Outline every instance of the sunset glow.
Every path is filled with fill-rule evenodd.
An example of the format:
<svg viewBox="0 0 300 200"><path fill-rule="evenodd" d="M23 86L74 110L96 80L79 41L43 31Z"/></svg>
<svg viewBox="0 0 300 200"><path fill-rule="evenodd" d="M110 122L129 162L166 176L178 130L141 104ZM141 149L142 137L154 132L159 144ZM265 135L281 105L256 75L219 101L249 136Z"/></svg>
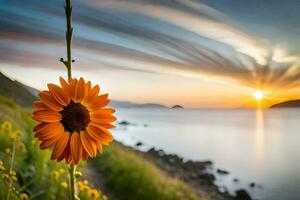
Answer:
<svg viewBox="0 0 300 200"><path fill-rule="evenodd" d="M258 101L264 100L262 99L265 97L265 93L263 91L259 90L255 90L252 95L253 95L254 98Z"/></svg>

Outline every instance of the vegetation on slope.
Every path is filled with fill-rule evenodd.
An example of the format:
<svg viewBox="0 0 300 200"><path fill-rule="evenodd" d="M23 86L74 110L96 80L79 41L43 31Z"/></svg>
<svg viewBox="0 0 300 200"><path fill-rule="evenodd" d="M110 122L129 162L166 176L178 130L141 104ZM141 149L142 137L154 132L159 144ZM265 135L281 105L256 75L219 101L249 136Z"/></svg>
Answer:
<svg viewBox="0 0 300 200"><path fill-rule="evenodd" d="M2 96L0 99L0 123L1 127L0 132L0 199L7 199L8 191L11 190L10 198L11 200L22 199L36 199L45 200L68 199L68 166L62 163L58 163L50 160L50 151L41 151L39 148L39 143L33 136L32 129L35 123L31 120L31 113L28 112L19 107L13 100ZM100 196L98 191L89 186L87 182L83 180L77 183L81 200L94 199L103 200L107 199L106 196ZM14 143L15 145L15 154L12 169L11 168L11 161L14 150Z"/></svg>
<svg viewBox="0 0 300 200"><path fill-rule="evenodd" d="M1 85L0 90L0 95L7 97L14 100L17 103L22 106L27 107L31 107L33 101L36 99L33 94L30 93L25 87L25 86L17 82L10 79L4 75L0 72L0 81Z"/></svg>
<svg viewBox="0 0 300 200"><path fill-rule="evenodd" d="M119 144L115 143L114 144L106 148L102 156L97 158L93 161L96 166L102 172L106 178L106 183L115 193L119 199L124 200L130 199L131 200L180 200L194 200L198 199L194 192L185 184L179 180L168 176L161 171L152 163L144 159L142 156L131 150Z"/></svg>

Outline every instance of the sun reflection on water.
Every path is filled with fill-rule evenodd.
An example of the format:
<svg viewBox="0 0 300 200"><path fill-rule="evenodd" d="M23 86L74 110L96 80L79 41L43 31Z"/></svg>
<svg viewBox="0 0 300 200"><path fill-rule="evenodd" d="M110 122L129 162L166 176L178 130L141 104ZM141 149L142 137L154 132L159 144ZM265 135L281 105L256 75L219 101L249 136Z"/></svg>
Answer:
<svg viewBox="0 0 300 200"><path fill-rule="evenodd" d="M265 135L264 112L262 109L258 108L256 110L256 121L255 142L255 146L256 154L255 152L256 160L256 176L257 174L256 180L260 180L262 178L262 174L261 170L265 159Z"/></svg>

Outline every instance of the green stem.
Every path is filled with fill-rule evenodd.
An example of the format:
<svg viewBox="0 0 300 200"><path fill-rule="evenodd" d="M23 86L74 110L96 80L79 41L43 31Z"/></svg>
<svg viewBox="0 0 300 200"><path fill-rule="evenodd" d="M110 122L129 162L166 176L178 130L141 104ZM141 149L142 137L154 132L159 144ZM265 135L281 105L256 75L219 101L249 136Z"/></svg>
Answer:
<svg viewBox="0 0 300 200"><path fill-rule="evenodd" d="M70 78L72 77L71 70L72 66L71 66L73 61L71 55L72 51L71 46L72 48L72 36L73 32L72 23L72 11L71 0L66 0L65 10L67 26L66 36L67 54L67 61L64 61L65 66L67 67L68 73L68 78ZM71 163L70 170L70 200L76 200L76 184L75 186L76 180L75 174L76 170L76 165L72 164Z"/></svg>
<svg viewBox="0 0 300 200"><path fill-rule="evenodd" d="M14 159L16 146L16 141L14 138L13 147L11 158L11 162L10 165L9 174L10 174L13 168ZM10 198L11 190L13 181L11 177L10 179L9 186L9 188L7 196L7 200L11 199Z"/></svg>
<svg viewBox="0 0 300 200"><path fill-rule="evenodd" d="M71 163L70 170L70 200L76 200L76 184L75 186L76 180L75 174L76 170L76 165L72 164Z"/></svg>
<svg viewBox="0 0 300 200"><path fill-rule="evenodd" d="M65 63L66 66L68 71L68 78L71 78L72 74L71 73L72 58L71 54L72 40L73 29L72 26L72 11L71 0L66 0L65 10L67 25L66 37L67 51L67 61Z"/></svg>

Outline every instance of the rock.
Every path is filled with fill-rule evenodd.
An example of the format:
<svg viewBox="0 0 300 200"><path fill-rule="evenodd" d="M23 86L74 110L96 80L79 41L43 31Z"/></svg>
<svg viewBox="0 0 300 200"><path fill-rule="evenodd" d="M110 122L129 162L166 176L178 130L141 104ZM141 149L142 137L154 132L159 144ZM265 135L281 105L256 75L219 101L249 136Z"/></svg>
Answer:
<svg viewBox="0 0 300 200"><path fill-rule="evenodd" d="M251 196L248 194L248 192L242 189L237 191L236 192L236 197L235 195L234 200L252 200Z"/></svg>
<svg viewBox="0 0 300 200"><path fill-rule="evenodd" d="M234 177L233 182L239 182L239 179L235 178Z"/></svg>
<svg viewBox="0 0 300 200"><path fill-rule="evenodd" d="M147 153L153 156L157 156L155 157L159 156L158 151L153 147L149 149Z"/></svg>
<svg viewBox="0 0 300 200"><path fill-rule="evenodd" d="M144 144L142 142L138 142L134 145L137 147L142 146Z"/></svg>
<svg viewBox="0 0 300 200"><path fill-rule="evenodd" d="M215 176L212 174L208 174L202 173L204 174L198 174L198 179L202 180L201 181L201 184L207 185L211 185L213 184L215 180Z"/></svg>
<svg viewBox="0 0 300 200"><path fill-rule="evenodd" d="M120 122L119 121L119 125L127 126L130 125L130 122L129 122L125 120Z"/></svg>
<svg viewBox="0 0 300 200"><path fill-rule="evenodd" d="M192 161L188 160L190 161L185 162L183 166L184 168L185 169L189 171L202 171L206 169L206 165L208 165L204 162L194 161L196 162Z"/></svg>
<svg viewBox="0 0 300 200"><path fill-rule="evenodd" d="M217 169L217 173L221 175L228 175L230 173L228 171L220 169Z"/></svg>
<svg viewBox="0 0 300 200"><path fill-rule="evenodd" d="M251 187L255 187L256 184L253 182L252 182L248 185Z"/></svg>
<svg viewBox="0 0 300 200"><path fill-rule="evenodd" d="M174 158L170 158L168 161L170 162L168 163L175 164L175 159Z"/></svg>
<svg viewBox="0 0 300 200"><path fill-rule="evenodd" d="M172 109L183 109L183 107L179 105L176 105L172 106Z"/></svg>
<svg viewBox="0 0 300 200"><path fill-rule="evenodd" d="M165 155L164 151L161 149L159 150L158 151L158 155L161 157Z"/></svg>
<svg viewBox="0 0 300 200"><path fill-rule="evenodd" d="M189 176L190 176L190 178L194 179L198 178L198 175L196 173L192 172L191 172Z"/></svg>

